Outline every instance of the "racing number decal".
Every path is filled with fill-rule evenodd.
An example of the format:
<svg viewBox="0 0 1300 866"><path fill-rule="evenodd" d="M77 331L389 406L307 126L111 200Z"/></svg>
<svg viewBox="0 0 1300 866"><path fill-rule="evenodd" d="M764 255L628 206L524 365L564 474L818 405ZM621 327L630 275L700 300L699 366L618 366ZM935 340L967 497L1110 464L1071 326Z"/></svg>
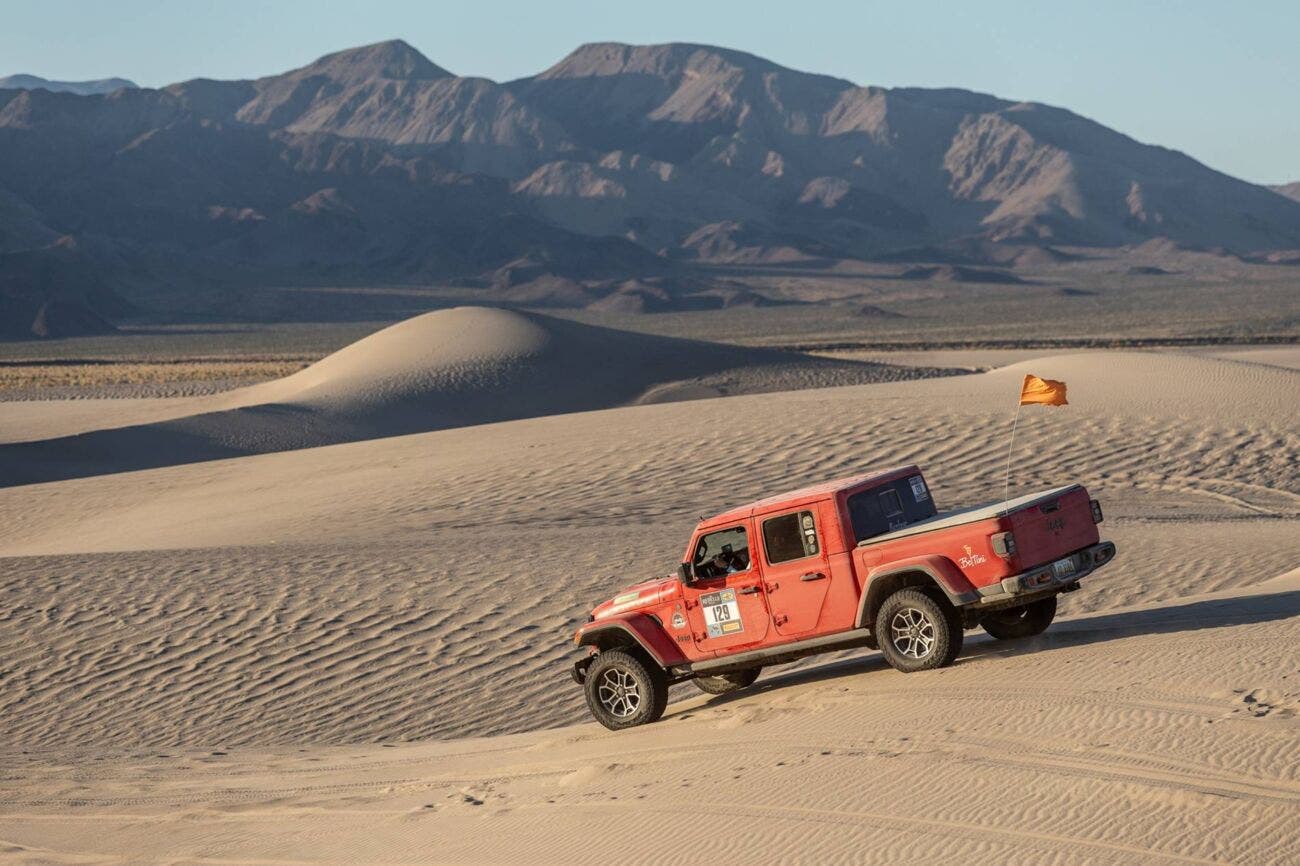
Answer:
<svg viewBox="0 0 1300 866"><path fill-rule="evenodd" d="M699 600L704 616L708 638L712 638L743 632L743 625L734 589L726 589L701 596Z"/></svg>

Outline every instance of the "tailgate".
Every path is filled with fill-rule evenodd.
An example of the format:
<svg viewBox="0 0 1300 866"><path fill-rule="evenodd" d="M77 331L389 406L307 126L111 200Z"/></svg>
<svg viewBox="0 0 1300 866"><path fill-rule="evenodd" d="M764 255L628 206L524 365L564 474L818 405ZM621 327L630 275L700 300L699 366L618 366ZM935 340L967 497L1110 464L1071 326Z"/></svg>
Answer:
<svg viewBox="0 0 1300 866"><path fill-rule="evenodd" d="M1076 486L1054 497L1029 503L1011 512L1008 516L1015 539L1017 561L1024 570L1053 561L1081 548L1097 543L1099 539L1098 527L1094 522L1088 494L1083 487Z"/></svg>

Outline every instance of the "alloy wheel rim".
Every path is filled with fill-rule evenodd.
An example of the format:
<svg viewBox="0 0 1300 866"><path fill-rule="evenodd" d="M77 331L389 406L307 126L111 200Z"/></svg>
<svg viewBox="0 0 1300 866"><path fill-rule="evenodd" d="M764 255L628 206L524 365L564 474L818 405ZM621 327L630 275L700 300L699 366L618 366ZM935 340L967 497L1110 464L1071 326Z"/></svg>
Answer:
<svg viewBox="0 0 1300 866"><path fill-rule="evenodd" d="M934 623L925 612L911 607L898 610L891 619L890 626L892 642L899 653L906 657L914 659L925 659L932 651L937 638Z"/></svg>
<svg viewBox="0 0 1300 866"><path fill-rule="evenodd" d="M627 670L615 667L603 672L597 686L597 697L602 706L613 715L620 718L625 718L634 714L641 705L641 697L638 684L634 676Z"/></svg>

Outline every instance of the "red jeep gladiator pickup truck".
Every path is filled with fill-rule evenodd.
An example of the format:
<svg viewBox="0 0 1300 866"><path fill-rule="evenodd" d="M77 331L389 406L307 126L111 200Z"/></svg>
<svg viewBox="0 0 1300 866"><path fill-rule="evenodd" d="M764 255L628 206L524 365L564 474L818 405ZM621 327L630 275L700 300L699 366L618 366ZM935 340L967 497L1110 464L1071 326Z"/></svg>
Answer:
<svg viewBox="0 0 1300 866"><path fill-rule="evenodd" d="M595 718L611 730L657 721L665 711L669 685L691 679L706 693L721 694L749 686L763 667L813 654L860 646L878 648L892 667L907 673L951 664L961 651L964 629L980 627L999 640L1041 634L1054 619L1057 594L1078 589L1080 580L1115 557L1115 545L1099 540L1100 506L1081 485L1070 485L988 505L939 514L920 469L914 465L842 479L764 499L699 522L676 575L633 585L595 608L574 639L590 652L572 668Z"/></svg>

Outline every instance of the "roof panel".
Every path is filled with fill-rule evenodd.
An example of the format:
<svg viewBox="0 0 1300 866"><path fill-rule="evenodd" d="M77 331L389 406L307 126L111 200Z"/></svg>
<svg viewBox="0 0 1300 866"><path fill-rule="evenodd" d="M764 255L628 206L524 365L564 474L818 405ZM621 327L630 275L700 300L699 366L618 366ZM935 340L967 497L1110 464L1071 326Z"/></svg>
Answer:
<svg viewBox="0 0 1300 866"><path fill-rule="evenodd" d="M790 491L766 497L750 503L732 508L700 522L696 528L710 527L736 522L771 509L786 506L795 506L822 499L834 493L862 486L867 486L921 472L914 463L880 470L873 469L859 474L833 479Z"/></svg>

